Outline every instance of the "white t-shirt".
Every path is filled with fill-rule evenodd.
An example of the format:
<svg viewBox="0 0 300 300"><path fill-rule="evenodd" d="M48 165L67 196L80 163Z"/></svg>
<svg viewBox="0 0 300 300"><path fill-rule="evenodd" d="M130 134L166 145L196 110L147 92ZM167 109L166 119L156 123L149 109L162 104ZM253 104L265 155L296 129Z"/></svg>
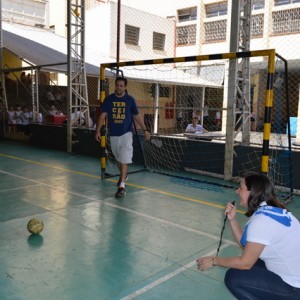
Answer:
<svg viewBox="0 0 300 300"><path fill-rule="evenodd" d="M7 112L8 118L8 124L16 124L16 122L14 118L15 112L16 111L9 111Z"/></svg>
<svg viewBox="0 0 300 300"><path fill-rule="evenodd" d="M31 115L30 112L24 112L20 115L22 120L22 125L29 125L30 123L30 119Z"/></svg>
<svg viewBox="0 0 300 300"><path fill-rule="evenodd" d="M292 214L287 212L291 219L291 226L286 226L276 221L269 217L262 214L254 215L250 218L247 234L247 241L266 245L260 256L261 259L265 262L267 269L279 275L285 282L294 287L300 288L300 226L299 222Z"/></svg>
<svg viewBox="0 0 300 300"><path fill-rule="evenodd" d="M14 116L16 123L16 124L21 125L22 124L22 120L21 117L22 111L15 111L15 116Z"/></svg>
<svg viewBox="0 0 300 300"><path fill-rule="evenodd" d="M187 132L194 133L203 133L204 131L204 129L202 125L198 124L196 125L198 126L194 127L193 124L188 124L188 125L185 131Z"/></svg>

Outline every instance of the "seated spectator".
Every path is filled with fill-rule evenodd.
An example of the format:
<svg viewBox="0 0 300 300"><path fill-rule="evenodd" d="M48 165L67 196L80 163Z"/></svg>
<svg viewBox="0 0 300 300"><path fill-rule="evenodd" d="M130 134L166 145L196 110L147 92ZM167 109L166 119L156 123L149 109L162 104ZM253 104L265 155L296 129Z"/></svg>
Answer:
<svg viewBox="0 0 300 300"><path fill-rule="evenodd" d="M189 123L185 131L187 133L203 133L208 132L202 125L198 124L199 120L198 121L198 116L194 117L193 116L192 122L190 125Z"/></svg>
<svg viewBox="0 0 300 300"><path fill-rule="evenodd" d="M49 108L48 115L59 115L59 113L57 109L56 109L54 105L51 105Z"/></svg>

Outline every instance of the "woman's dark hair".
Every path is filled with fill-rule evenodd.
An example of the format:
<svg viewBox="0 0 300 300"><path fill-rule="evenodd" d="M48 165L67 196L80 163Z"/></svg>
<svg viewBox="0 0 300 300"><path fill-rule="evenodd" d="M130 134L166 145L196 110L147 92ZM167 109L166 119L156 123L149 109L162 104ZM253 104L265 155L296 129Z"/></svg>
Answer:
<svg viewBox="0 0 300 300"><path fill-rule="evenodd" d="M267 176L261 173L253 172L245 174L244 179L247 190L250 191L248 202L248 209L245 215L249 217L253 215L253 214L259 207L261 203L265 201L268 205L282 208L286 208L277 198L275 194L275 190L273 184Z"/></svg>

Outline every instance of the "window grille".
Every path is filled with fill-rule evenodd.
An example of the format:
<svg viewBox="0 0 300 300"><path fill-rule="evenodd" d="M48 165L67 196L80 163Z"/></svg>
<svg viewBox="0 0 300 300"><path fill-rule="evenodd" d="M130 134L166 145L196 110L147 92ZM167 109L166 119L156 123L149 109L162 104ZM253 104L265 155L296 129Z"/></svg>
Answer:
<svg viewBox="0 0 300 300"><path fill-rule="evenodd" d="M264 15L263 14L260 14L256 15L252 15L251 28L251 36L255 37L262 36L263 36L264 19Z"/></svg>
<svg viewBox="0 0 300 300"><path fill-rule="evenodd" d="M291 33L300 32L300 8L294 8L296 9L292 9L277 11L272 13L273 31L274 34L280 34Z"/></svg>
<svg viewBox="0 0 300 300"><path fill-rule="evenodd" d="M177 45L195 45L196 43L196 25L188 25L190 26L185 26L177 27L176 30L176 41Z"/></svg>
<svg viewBox="0 0 300 300"><path fill-rule="evenodd" d="M223 20L218 21L206 22L204 23L205 37L205 42L214 42L219 41L226 40L226 34L227 20L225 19Z"/></svg>

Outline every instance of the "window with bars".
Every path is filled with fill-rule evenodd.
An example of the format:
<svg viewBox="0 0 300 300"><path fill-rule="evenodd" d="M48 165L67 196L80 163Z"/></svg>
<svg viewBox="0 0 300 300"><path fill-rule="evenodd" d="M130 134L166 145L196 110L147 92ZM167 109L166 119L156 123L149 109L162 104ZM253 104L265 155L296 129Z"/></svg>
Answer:
<svg viewBox="0 0 300 300"><path fill-rule="evenodd" d="M223 1L225 2L222 2L210 4L205 5L205 10L206 16L207 18L214 17L218 16L227 15L227 11L228 9L227 5L227 1Z"/></svg>
<svg viewBox="0 0 300 300"><path fill-rule="evenodd" d="M277 11L272 13L272 19L273 25L272 23L273 33L275 34L296 33L300 32L300 8L294 8L296 9L292 9Z"/></svg>
<svg viewBox="0 0 300 300"><path fill-rule="evenodd" d="M264 15L263 14L260 14L256 15L252 15L251 30L251 35L252 37L256 37L263 36L264 19Z"/></svg>
<svg viewBox="0 0 300 300"><path fill-rule="evenodd" d="M196 43L196 25L188 25L190 26L185 26L177 27L176 30L176 44L179 45L195 45Z"/></svg>
<svg viewBox="0 0 300 300"><path fill-rule="evenodd" d="M190 7L192 8L181 9L177 11L178 21L179 22L183 22L197 20L197 7Z"/></svg>
<svg viewBox="0 0 300 300"><path fill-rule="evenodd" d="M135 45L139 45L139 42L140 28L129 25L125 25L125 44Z"/></svg>
<svg viewBox="0 0 300 300"><path fill-rule="evenodd" d="M205 42L214 42L225 41L226 39L226 34L227 20L225 19L223 20L209 22L205 22L204 24L205 36Z"/></svg>
<svg viewBox="0 0 300 300"><path fill-rule="evenodd" d="M274 5L276 6L287 5L296 3L300 3L300 0L274 0Z"/></svg>
<svg viewBox="0 0 300 300"><path fill-rule="evenodd" d="M165 34L160 33L156 32L153 32L153 49L156 50L162 50L162 52L165 48Z"/></svg>

